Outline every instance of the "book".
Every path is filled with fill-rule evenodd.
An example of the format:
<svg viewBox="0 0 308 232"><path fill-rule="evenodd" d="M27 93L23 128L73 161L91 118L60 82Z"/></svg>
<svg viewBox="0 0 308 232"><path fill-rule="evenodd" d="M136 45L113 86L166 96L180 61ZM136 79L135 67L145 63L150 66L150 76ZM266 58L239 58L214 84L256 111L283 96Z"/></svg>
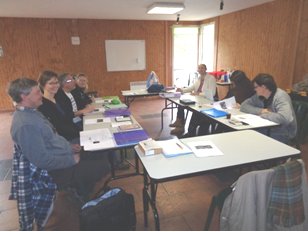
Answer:
<svg viewBox="0 0 308 232"><path fill-rule="evenodd" d="M134 145L139 143L140 141L145 140L149 138L148 134L143 130L133 130L129 131L117 132L113 134L117 145Z"/></svg>
<svg viewBox="0 0 308 232"><path fill-rule="evenodd" d="M143 152L145 156L159 154L163 153L162 152L162 147L157 143L158 142L150 138L146 140L144 140L139 142L138 146L142 152Z"/></svg>
<svg viewBox="0 0 308 232"><path fill-rule="evenodd" d="M196 103L196 102L190 99L180 99L180 103L187 105L191 105Z"/></svg>
<svg viewBox="0 0 308 232"><path fill-rule="evenodd" d="M213 108L209 109L201 110L201 112L205 114L215 118L222 117L226 116L228 113L224 111L215 109L216 108Z"/></svg>
<svg viewBox="0 0 308 232"><path fill-rule="evenodd" d="M131 124L129 125L122 125L118 126L119 130L123 131L132 130L140 129L140 126L137 124Z"/></svg>
<svg viewBox="0 0 308 232"><path fill-rule="evenodd" d="M173 139L161 141L157 141L157 142L163 149L163 155L168 158L173 157L190 154L192 154L192 152L190 148L188 147L178 139L176 138Z"/></svg>

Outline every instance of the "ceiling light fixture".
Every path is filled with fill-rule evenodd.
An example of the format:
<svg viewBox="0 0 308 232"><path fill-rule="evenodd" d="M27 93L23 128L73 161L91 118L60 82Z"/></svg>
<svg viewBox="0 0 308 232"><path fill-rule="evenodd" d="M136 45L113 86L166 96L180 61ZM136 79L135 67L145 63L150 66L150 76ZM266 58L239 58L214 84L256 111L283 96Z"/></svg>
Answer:
<svg viewBox="0 0 308 232"><path fill-rule="evenodd" d="M175 14L183 10L185 7L183 3L170 3L163 2L159 3L155 3L150 6L147 11L147 14Z"/></svg>

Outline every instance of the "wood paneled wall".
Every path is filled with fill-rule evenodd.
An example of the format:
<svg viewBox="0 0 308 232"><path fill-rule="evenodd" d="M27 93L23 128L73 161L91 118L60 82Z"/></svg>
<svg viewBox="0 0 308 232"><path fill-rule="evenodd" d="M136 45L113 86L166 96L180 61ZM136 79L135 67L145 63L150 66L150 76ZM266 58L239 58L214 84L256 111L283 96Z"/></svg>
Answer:
<svg viewBox="0 0 308 232"><path fill-rule="evenodd" d="M292 85L294 77L293 74L295 62L296 54L298 31L298 25L300 20L298 12L301 6L301 1L287 0L280 0L219 17L218 51L217 68L222 69L231 68L244 70L251 79L257 74L262 72L272 74L281 88L288 88Z"/></svg>
<svg viewBox="0 0 308 232"><path fill-rule="evenodd" d="M20 76L26 76L36 79L42 70L49 69L59 72L86 73L90 79L89 84L90 90L96 90L102 95L120 95L120 90L129 89L129 81L144 80L150 71L154 70L159 76L162 83L168 85L172 84L172 50L171 27L174 22L166 21L95 20L77 19L36 19L14 18L0 18L0 44L4 51L4 57L0 57L0 110L12 110L12 103L5 91L8 82ZM231 68L244 70L251 79L259 72L271 73L276 79L278 84L281 88L289 88L292 84L301 80L304 74L308 72L308 47L307 43L308 29L308 0L277 0L272 2L237 12L221 16L210 20L215 20L217 28L217 64L217 70ZM146 71L107 72L106 65L104 41L107 39L134 39L146 41ZM71 45L71 36L80 36L80 45ZM181 22L181 24L199 24L210 21L205 20L201 22Z"/></svg>
<svg viewBox="0 0 308 232"><path fill-rule="evenodd" d="M170 59L165 58L170 56L169 51L170 43L166 36L170 37L170 24L163 21L136 21L114 20L80 20L58 19L35 19L13 18L0 18L0 44L3 48L4 52L4 57L0 58L0 109L5 110L12 109L12 104L5 91L8 82L21 76L26 76L36 80L42 70L49 69L59 72L86 73L89 78L89 90L96 90L103 95L120 95L122 90L129 89L129 81L145 80L149 72L153 69L159 75L161 83L166 83L166 76L170 71ZM106 68L105 49L105 39L119 39L146 40L146 71L111 72L107 72ZM71 36L80 36L80 45L71 45Z"/></svg>

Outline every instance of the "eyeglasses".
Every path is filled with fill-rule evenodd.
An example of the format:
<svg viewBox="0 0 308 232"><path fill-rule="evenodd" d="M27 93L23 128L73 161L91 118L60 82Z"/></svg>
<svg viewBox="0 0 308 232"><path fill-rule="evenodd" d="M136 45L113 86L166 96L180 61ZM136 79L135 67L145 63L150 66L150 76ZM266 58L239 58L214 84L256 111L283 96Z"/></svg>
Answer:
<svg viewBox="0 0 308 232"><path fill-rule="evenodd" d="M46 84L53 85L58 85L60 83L58 82L50 82Z"/></svg>

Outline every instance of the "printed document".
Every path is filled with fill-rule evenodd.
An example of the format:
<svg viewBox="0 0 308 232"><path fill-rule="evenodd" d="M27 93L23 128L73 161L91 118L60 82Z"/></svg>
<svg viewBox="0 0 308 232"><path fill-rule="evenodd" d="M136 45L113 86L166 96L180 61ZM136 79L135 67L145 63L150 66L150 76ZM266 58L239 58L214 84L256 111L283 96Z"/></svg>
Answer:
<svg viewBox="0 0 308 232"><path fill-rule="evenodd" d="M111 123L111 119L110 118L106 118L102 117L101 118L89 119L84 119L84 124L87 125L95 124L100 123Z"/></svg>
<svg viewBox="0 0 308 232"><path fill-rule="evenodd" d="M216 102L213 103L213 107L216 109L221 110L225 110L234 108L236 106L236 102L235 97L230 97L232 98L229 98Z"/></svg>
<svg viewBox="0 0 308 232"><path fill-rule="evenodd" d="M250 114L241 114L239 115L235 115L231 117L241 122L243 122L248 125L255 127L262 127L278 125L277 123L271 121L260 117L261 116Z"/></svg>
<svg viewBox="0 0 308 232"><path fill-rule="evenodd" d="M224 154L219 149L213 142L209 141L191 141L193 142L188 142L187 144L191 149L194 154L198 157L202 157L219 156Z"/></svg>

